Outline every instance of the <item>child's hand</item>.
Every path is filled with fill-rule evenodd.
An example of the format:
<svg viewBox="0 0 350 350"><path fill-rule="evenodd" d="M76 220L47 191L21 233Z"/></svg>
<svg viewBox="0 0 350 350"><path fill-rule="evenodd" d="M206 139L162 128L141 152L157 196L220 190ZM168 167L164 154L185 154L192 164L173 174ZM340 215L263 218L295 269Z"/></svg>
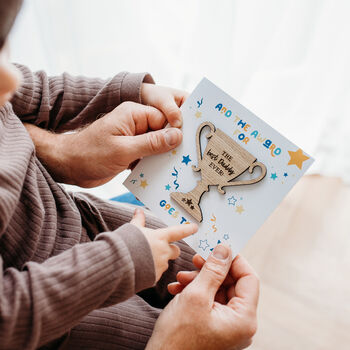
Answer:
<svg viewBox="0 0 350 350"><path fill-rule="evenodd" d="M152 106L156 108L162 112L166 117L166 119L172 127L182 127L182 118L181 113L179 108L184 102L188 95L185 91L178 90L166 87L158 86L153 84L143 83L141 90L141 98L143 104Z"/></svg>
<svg viewBox="0 0 350 350"><path fill-rule="evenodd" d="M171 243L180 240L193 234L198 230L198 226L195 224L185 224L169 227L158 229L157 230L151 229L145 227L145 216L143 210L138 208L136 209L131 223L139 228L145 236L151 248L155 267L156 279L157 282L168 267L168 261L175 259L180 255L180 251L179 247Z"/></svg>

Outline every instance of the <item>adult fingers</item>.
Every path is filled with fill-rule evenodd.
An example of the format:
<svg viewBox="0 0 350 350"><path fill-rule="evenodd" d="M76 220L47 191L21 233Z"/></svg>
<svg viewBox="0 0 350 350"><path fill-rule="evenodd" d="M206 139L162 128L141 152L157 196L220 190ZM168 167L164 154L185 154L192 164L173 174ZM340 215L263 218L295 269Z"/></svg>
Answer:
<svg viewBox="0 0 350 350"><path fill-rule="evenodd" d="M168 128L149 132L139 135L135 136L125 136L125 138L128 138L125 143L129 146L128 149L129 155L132 160L139 159L143 157L157 154L164 153L176 147L181 143L182 139L182 133L179 129L175 128Z"/></svg>
<svg viewBox="0 0 350 350"><path fill-rule="evenodd" d="M201 269L205 262L205 258L204 260L199 254L195 254L192 259L192 261L196 268Z"/></svg>
<svg viewBox="0 0 350 350"><path fill-rule="evenodd" d="M214 248L213 252L208 258L197 277L195 279L188 287L196 291L204 290L207 291L207 296L210 301L214 301L215 296L221 285L224 281L227 275L231 265L232 258L232 254L230 248L222 244L220 244Z"/></svg>
<svg viewBox="0 0 350 350"><path fill-rule="evenodd" d="M179 273L178 271L176 278L178 282L186 286L187 285L193 281L197 276L199 273L199 271L180 271Z"/></svg>
<svg viewBox="0 0 350 350"><path fill-rule="evenodd" d="M175 295L182 292L182 291L185 287L185 286L177 282L175 282L168 284L168 287L167 287L170 294Z"/></svg>
<svg viewBox="0 0 350 350"><path fill-rule="evenodd" d="M130 223L136 225L134 226L143 227L145 226L145 215L143 210L139 208L136 208L134 212L133 218L132 219Z"/></svg>
<svg viewBox="0 0 350 350"><path fill-rule="evenodd" d="M200 270L203 266L205 262L205 261L199 254L195 254L192 259L194 266ZM226 278L223 283L223 286L229 287L230 286L233 284L233 279L231 275L229 273L226 277Z"/></svg>
<svg viewBox="0 0 350 350"><path fill-rule="evenodd" d="M259 280L254 270L242 256L238 255L233 261L230 269L230 273L233 278L235 282L234 290L232 287L230 295L231 299L229 303L234 307L235 299L237 297L243 300L255 308L257 307L259 295Z"/></svg>
<svg viewBox="0 0 350 350"><path fill-rule="evenodd" d="M162 237L166 239L169 243L171 242L175 242L189 236L193 234L198 231L198 227L195 223L191 223L189 224L185 224L168 227L160 230L160 233Z"/></svg>

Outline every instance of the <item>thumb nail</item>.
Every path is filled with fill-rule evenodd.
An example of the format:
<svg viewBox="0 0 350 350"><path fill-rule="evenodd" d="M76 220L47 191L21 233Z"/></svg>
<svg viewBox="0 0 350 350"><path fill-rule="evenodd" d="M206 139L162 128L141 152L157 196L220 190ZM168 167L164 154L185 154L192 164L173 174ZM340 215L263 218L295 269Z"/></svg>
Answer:
<svg viewBox="0 0 350 350"><path fill-rule="evenodd" d="M229 255L229 250L226 246L222 245L219 245L215 247L213 251L213 256L218 259L223 260L227 259Z"/></svg>
<svg viewBox="0 0 350 350"><path fill-rule="evenodd" d="M173 146L177 144L178 143L179 135L180 131L177 129L173 128L169 128L164 131L164 135L166 143L170 146Z"/></svg>

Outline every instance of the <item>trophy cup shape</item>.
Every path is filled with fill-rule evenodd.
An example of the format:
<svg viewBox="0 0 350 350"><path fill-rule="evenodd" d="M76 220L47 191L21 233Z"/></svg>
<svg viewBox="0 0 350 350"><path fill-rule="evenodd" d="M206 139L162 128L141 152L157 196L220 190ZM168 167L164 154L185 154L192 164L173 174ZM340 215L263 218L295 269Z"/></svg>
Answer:
<svg viewBox="0 0 350 350"><path fill-rule="evenodd" d="M217 186L218 190L221 194L225 194L223 187L254 184L262 180L266 174L266 166L260 162L251 154L243 148L220 129L216 129L214 125L210 122L204 122L198 128L196 134L196 146L197 150L198 166L191 166L195 172L201 171L201 179L193 190L187 193L179 192L171 192L170 197L175 201L194 218L199 222L203 221L202 211L199 205L203 193L209 191L209 186ZM255 167L260 167L261 171L260 175L254 179L233 181L247 170L252 174ZM200 138L203 127L210 127L210 133L206 136L208 143L202 156Z"/></svg>

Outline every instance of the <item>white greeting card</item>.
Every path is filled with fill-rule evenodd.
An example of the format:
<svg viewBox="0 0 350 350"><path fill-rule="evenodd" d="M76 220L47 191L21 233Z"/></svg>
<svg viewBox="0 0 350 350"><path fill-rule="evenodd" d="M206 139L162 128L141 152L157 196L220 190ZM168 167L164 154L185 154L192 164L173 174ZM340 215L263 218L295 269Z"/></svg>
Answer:
<svg viewBox="0 0 350 350"><path fill-rule="evenodd" d="M311 157L208 80L204 78L181 107L183 118L183 143L174 150L167 153L142 159L124 182L125 186L163 221L168 225L183 224L190 222L196 222L200 228L197 233L184 240L203 257L207 258L213 248L222 241L231 247L234 256L238 253L314 161Z"/></svg>

